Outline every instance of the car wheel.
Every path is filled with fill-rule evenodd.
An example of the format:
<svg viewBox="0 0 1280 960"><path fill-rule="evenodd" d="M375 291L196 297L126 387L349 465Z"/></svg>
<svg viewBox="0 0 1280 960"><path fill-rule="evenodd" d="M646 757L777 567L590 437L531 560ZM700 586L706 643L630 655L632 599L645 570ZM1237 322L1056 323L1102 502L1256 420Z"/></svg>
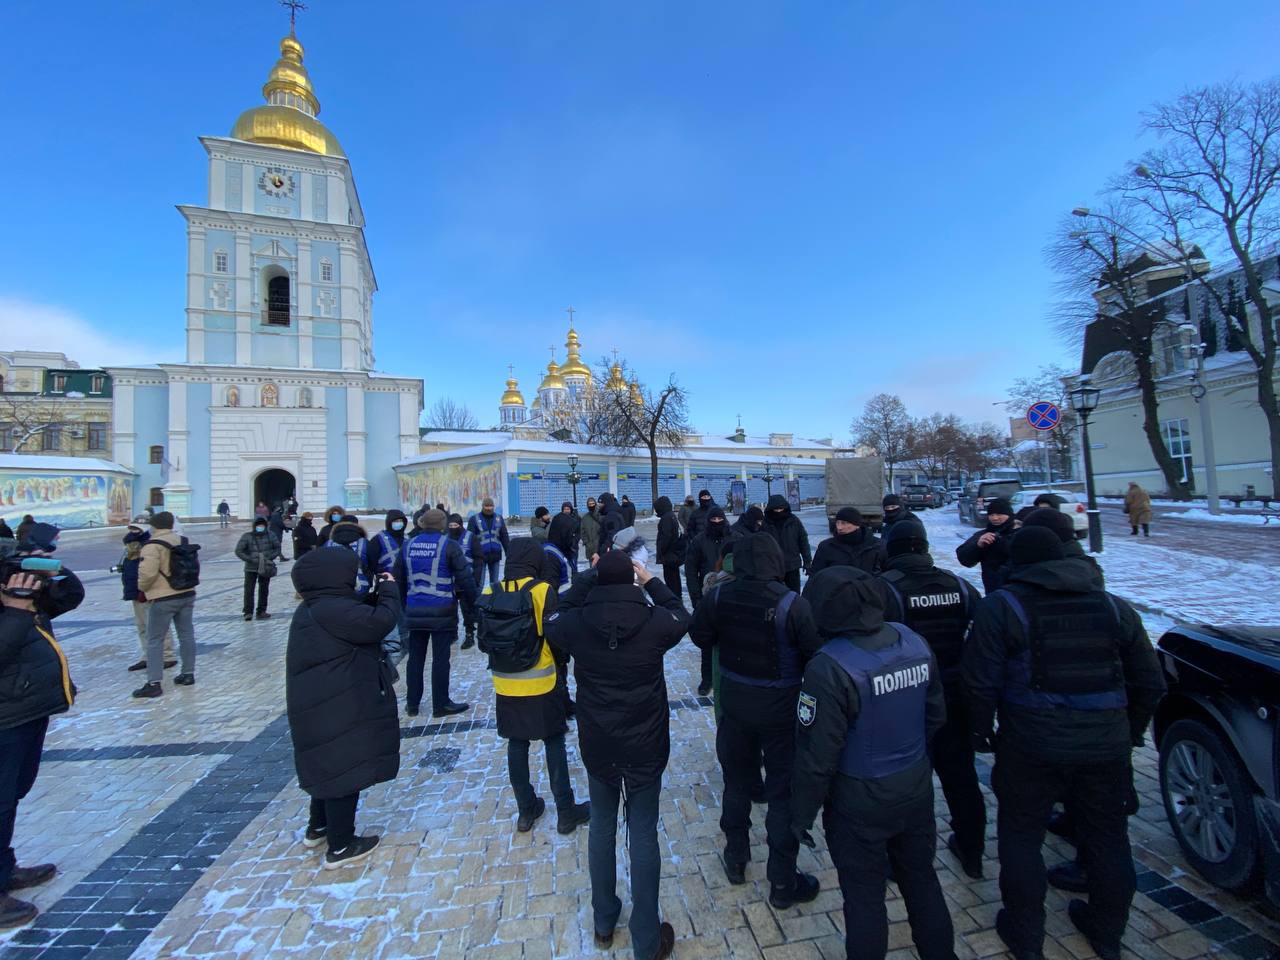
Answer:
<svg viewBox="0 0 1280 960"><path fill-rule="evenodd" d="M1212 730L1197 720L1185 719L1172 724L1160 744L1159 777L1166 813L1174 834L1189 863L1211 883L1231 891L1251 886L1260 866L1258 830L1253 809L1253 788L1232 749Z"/></svg>

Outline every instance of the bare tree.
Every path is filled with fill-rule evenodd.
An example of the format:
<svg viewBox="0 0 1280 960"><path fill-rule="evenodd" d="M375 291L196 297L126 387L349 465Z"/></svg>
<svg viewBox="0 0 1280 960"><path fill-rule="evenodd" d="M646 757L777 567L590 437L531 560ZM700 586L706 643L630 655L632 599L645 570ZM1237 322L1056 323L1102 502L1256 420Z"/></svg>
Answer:
<svg viewBox="0 0 1280 960"><path fill-rule="evenodd" d="M605 385L594 388L603 396L603 408L607 412L602 424L607 434L605 444L621 452L630 452L642 447L648 452L651 470L651 494L654 502L659 496L658 471L659 450L682 448L690 428L687 410L688 396L672 374L665 385L653 391L645 387L636 378L628 376L625 367L621 368L620 386L609 364L602 362L600 382Z"/></svg>
<svg viewBox="0 0 1280 960"><path fill-rule="evenodd" d="M0 422L7 426L11 453L18 453L33 440L47 430L65 427L80 428L84 426L80 421L66 419L58 402L49 400L39 394L4 392L0 394Z"/></svg>
<svg viewBox="0 0 1280 960"><path fill-rule="evenodd" d="M902 400L895 395L880 393L868 400L861 415L853 420L851 426L852 439L855 445L864 444L875 449L886 465L888 487L892 490L894 466L902 463L907 459L911 436L912 421Z"/></svg>
<svg viewBox="0 0 1280 960"><path fill-rule="evenodd" d="M1176 252L1171 250L1166 257L1157 256L1162 248L1143 238L1144 223L1134 204L1120 200L1082 217L1067 217L1047 249L1048 262L1059 278L1058 287L1061 297L1055 316L1059 329L1073 339L1083 340L1086 328L1094 326L1093 334L1127 355L1133 364L1143 412L1143 428L1152 456L1163 474L1170 497L1189 500L1190 490L1162 437L1158 408L1154 348L1157 332L1166 321L1166 300L1149 295L1147 271L1162 264L1178 269ZM1199 269L1208 269L1202 255Z"/></svg>
<svg viewBox="0 0 1280 960"><path fill-rule="evenodd" d="M945 478L955 467L959 452L966 439L964 426L955 414L945 415L939 412L914 420L912 427L909 448L905 457L913 467L931 478Z"/></svg>
<svg viewBox="0 0 1280 960"><path fill-rule="evenodd" d="M1076 428L1076 415L1072 408L1066 381L1072 372L1057 363L1040 367L1035 375L1015 379L1008 389L1009 401L1005 408L1012 414L1022 416L1035 402L1046 401L1054 403L1061 413L1061 420L1056 428L1040 433L1040 440L1049 445L1050 456L1060 478L1068 476L1071 472L1073 432Z"/></svg>
<svg viewBox="0 0 1280 960"><path fill-rule="evenodd" d="M452 398L441 396L424 415L423 422L427 428L446 430L473 430L479 428L479 421L466 405L455 401Z"/></svg>
<svg viewBox="0 0 1280 960"><path fill-rule="evenodd" d="M1239 266L1243 280L1243 303L1232 288L1199 274L1199 289L1218 309L1235 344L1246 353L1257 369L1257 399L1268 424L1273 485L1280 485L1280 409L1274 380L1277 348L1277 310L1267 298L1266 286L1276 275L1274 246L1280 231L1280 78L1252 84L1233 82L1192 89L1170 102L1158 104L1144 116L1144 127L1161 138L1161 145L1147 153L1118 187L1145 206L1166 241L1189 266L1198 250L1191 238L1198 238L1212 254L1229 254Z"/></svg>

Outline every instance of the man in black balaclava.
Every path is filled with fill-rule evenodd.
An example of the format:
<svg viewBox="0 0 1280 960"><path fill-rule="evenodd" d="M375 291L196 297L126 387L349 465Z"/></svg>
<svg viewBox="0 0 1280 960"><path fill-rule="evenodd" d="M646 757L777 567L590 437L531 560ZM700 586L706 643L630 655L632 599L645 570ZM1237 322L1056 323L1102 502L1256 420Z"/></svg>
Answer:
<svg viewBox="0 0 1280 960"><path fill-rule="evenodd" d="M792 591L800 592L800 573L802 568L807 574L812 560L808 538L802 522L792 514L790 504L784 496L776 494L769 498L765 512L765 531L772 535L782 551L786 571L785 582Z"/></svg>
<svg viewBox="0 0 1280 960"><path fill-rule="evenodd" d="M846 566L858 568L868 573L878 573L882 563L881 543L864 523L861 513L856 508L844 507L837 513L834 523L834 536L820 543L814 555L810 570L811 575L833 566Z"/></svg>
<svg viewBox="0 0 1280 960"><path fill-rule="evenodd" d="M686 532L690 540L703 531L709 519L710 511L717 506L709 490L701 489L698 495L698 505L690 515L686 527Z"/></svg>
<svg viewBox="0 0 1280 960"><path fill-rule="evenodd" d="M686 584L695 610L703 595L703 584L707 575L715 571L723 542L733 536L723 510L717 506L711 506L704 530L692 539L689 546L685 564ZM710 692L712 685L712 651L708 648L702 650L700 682L698 689L699 695L705 696Z"/></svg>
<svg viewBox="0 0 1280 960"><path fill-rule="evenodd" d="M745 510L732 527L734 535L739 537L762 531L765 520L764 513L759 506L752 505Z"/></svg>

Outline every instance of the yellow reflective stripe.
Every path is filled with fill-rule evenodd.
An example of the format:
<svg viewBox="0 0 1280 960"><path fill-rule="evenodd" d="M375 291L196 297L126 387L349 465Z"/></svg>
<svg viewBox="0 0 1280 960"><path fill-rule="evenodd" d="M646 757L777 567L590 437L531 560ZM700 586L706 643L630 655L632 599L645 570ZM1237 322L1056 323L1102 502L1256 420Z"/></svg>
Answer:
<svg viewBox="0 0 1280 960"><path fill-rule="evenodd" d="M68 705L70 706L75 702L69 674L69 666L65 656L60 646L52 634L44 629L37 620L36 629L46 639L54 651L59 660L64 694Z"/></svg>
<svg viewBox="0 0 1280 960"><path fill-rule="evenodd" d="M552 665L545 668L536 668L526 671L518 673L504 673L496 671L492 672L494 677L506 680L529 680L541 678L555 673L555 667Z"/></svg>

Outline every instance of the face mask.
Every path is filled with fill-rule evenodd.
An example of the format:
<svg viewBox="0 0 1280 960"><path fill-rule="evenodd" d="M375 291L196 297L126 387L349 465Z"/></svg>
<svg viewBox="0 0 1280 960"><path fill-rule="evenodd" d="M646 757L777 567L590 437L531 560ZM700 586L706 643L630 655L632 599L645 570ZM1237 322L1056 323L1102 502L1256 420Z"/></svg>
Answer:
<svg viewBox="0 0 1280 960"><path fill-rule="evenodd" d="M405 527L405 523L402 521L393 521L392 526L393 531L402 531Z"/></svg>
<svg viewBox="0 0 1280 960"><path fill-rule="evenodd" d="M256 532L261 533L266 531L267 527L262 525L258 525L254 528Z"/></svg>
<svg viewBox="0 0 1280 960"><path fill-rule="evenodd" d="M331 514L329 518L331 522L336 523L341 520L342 515L335 513L336 514Z"/></svg>

